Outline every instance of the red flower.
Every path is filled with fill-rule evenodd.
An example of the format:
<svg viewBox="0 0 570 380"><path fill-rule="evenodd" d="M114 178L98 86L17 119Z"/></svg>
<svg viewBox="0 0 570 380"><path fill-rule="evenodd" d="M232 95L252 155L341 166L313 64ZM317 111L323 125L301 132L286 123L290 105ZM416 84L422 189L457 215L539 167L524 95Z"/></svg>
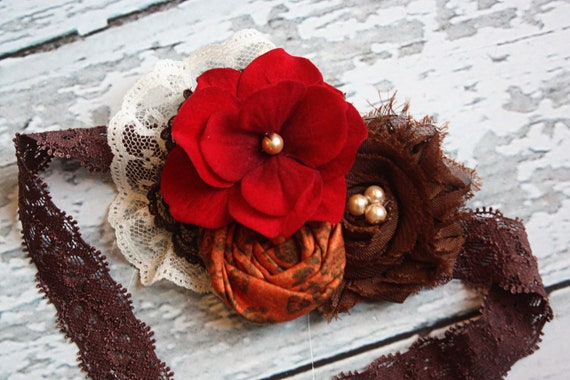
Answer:
<svg viewBox="0 0 570 380"><path fill-rule="evenodd" d="M367 136L366 126L355 108L345 101L343 94L324 82L320 71L307 59L291 56L281 49L275 49L257 58L241 72L230 68L211 69L200 76L196 90L181 107L173 122L172 134L177 145L167 157L161 179L161 191L173 217L178 221L208 228L220 228L234 220L268 237L290 236L307 221L339 222L343 215L346 190L345 175L351 168L359 145Z"/></svg>

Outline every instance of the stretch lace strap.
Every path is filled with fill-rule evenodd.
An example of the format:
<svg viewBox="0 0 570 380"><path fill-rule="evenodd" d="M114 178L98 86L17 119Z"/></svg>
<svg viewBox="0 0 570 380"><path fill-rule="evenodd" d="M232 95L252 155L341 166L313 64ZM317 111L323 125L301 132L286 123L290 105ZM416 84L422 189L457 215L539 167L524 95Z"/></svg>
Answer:
<svg viewBox="0 0 570 380"><path fill-rule="evenodd" d="M75 221L54 205L45 183L37 176L54 157L75 158L91 171L108 171L112 155L107 144L105 127L16 135L15 142L19 173L19 214L23 229L24 240L30 257L38 268L37 280L40 288L57 308L59 326L69 339L77 344L80 352L81 366L92 378L120 378L169 379L174 375L155 355L151 329L134 316L129 293L110 277L105 257L82 239ZM532 353L537 347L544 324L552 318L552 311L521 221L505 218L500 212L474 211L464 226L467 237L455 267L454 277L483 290L486 294L479 318L451 329L441 338L419 339L407 352L378 358L363 372L337 375L337 379L501 379L517 360Z"/></svg>
<svg viewBox="0 0 570 380"><path fill-rule="evenodd" d="M337 379L431 379L445 380L468 379L483 379L490 380L503 378L515 362L535 351L539 342L544 324L552 318L552 311L538 271L536 259L532 254L523 225L520 220L505 218L501 213L483 210L471 213L472 218L464 225L466 240L454 268L454 278L463 280L467 285L481 288L486 294L479 318L467 323L450 328L442 338L427 338L416 341L406 353L379 357L362 373L340 374Z"/></svg>
<svg viewBox="0 0 570 380"><path fill-rule="evenodd" d="M47 166L53 157L74 158L91 171L108 172L112 156L107 144L105 127L90 128L15 136L17 162L19 169L19 216L22 224L24 241L30 258L36 264L38 286L56 307L59 327L64 334L79 347L80 367L95 379L170 379L173 375L165 364L156 357L151 329L134 316L130 296L125 289L111 278L106 258L83 240L75 221L53 203L46 184L37 174Z"/></svg>

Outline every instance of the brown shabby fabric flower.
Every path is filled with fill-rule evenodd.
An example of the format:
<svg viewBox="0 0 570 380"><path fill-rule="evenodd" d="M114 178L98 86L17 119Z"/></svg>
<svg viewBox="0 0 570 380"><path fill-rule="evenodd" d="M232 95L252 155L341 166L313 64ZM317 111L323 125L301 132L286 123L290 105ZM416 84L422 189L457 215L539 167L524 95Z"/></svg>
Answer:
<svg viewBox="0 0 570 380"><path fill-rule="evenodd" d="M399 114L393 111L393 99L366 119L370 136L360 147L354 166L347 176L348 199L357 194L364 194L370 186L378 186L382 189L381 200L386 212L370 224L368 216L356 216L345 210L343 225L347 262L344 279L338 290L329 301L319 309L328 318L349 310L356 303L369 299L403 302L409 295L418 291L423 287L432 287L447 282L451 277L456 257L464 241L461 209L476 184L474 171L459 164L444 155L441 146L444 135L442 129L435 126L432 118L428 117L418 121L409 116L407 104Z"/></svg>
<svg viewBox="0 0 570 380"><path fill-rule="evenodd" d="M234 222L228 226L217 229L201 229L199 252L209 273L214 291L220 296L225 303L243 317L253 322L266 323L282 322L294 319L311 311L327 300L342 281L345 257L341 225L324 222L308 222L289 238L268 239L252 230Z"/></svg>

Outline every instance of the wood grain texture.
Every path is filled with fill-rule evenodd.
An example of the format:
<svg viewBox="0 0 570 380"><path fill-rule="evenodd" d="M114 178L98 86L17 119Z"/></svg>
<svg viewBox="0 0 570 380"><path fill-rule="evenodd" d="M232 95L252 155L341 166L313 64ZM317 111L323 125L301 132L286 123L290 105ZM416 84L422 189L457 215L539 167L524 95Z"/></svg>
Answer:
<svg viewBox="0 0 570 380"><path fill-rule="evenodd" d="M0 27L2 31L0 38L0 57L26 55L37 51L53 49L60 45L79 39L102 30L125 19L139 17L143 14L161 10L179 1L134 0L104 1L91 1L79 2L66 0L38 1L5 1L0 4Z"/></svg>
<svg viewBox="0 0 570 380"><path fill-rule="evenodd" d="M307 56L318 65L327 81L340 88L363 114L397 90L401 104L409 98L413 115L435 114L440 123L449 122L447 150L454 157L476 167L484 183L471 205L499 207L507 215L523 218L546 285L566 284L570 278L570 72L567 65L570 60L570 3L566 1L455 1L449 0L337 1L264 1L232 2L220 0L169 2L117 24L107 21L163 2L147 0L143 2L94 0L82 3L57 1L35 2L0 2L0 54L21 51L77 31L78 38L26 55L0 59L0 276L4 279L0 292L0 379L55 378L83 378L76 365L76 351L54 327L53 309L34 289L34 270L21 250L16 214L16 164L11 141L15 132L29 132L106 124L119 107L125 91L160 59L181 59L199 46L223 40L242 28L256 28L293 54ZM419 294L402 305L364 304L329 325L316 314L276 326L255 326L238 319L212 295L196 295L166 283L147 288L140 286L133 270L113 247L113 232L105 221L105 209L115 192L109 179L91 176L73 164L57 164L46 173L57 204L77 217L86 239L108 254L112 275L131 290L138 317L152 326L156 333L158 353L181 378L210 379L248 379L290 375L296 379L325 378L339 371L361 368L378 355L406 347L417 333L449 324L449 319L470 315L480 298L455 283ZM556 319L547 326L541 351L515 365L509 379L562 379L569 368L565 357L570 320L568 287L551 294ZM318 364L313 374L310 362Z"/></svg>

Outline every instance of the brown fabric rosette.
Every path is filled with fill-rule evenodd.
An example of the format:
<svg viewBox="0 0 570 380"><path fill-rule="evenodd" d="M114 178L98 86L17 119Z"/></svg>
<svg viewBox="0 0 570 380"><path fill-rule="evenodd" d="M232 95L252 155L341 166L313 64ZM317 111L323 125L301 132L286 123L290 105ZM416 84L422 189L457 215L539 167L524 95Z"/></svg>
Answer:
<svg viewBox="0 0 570 380"><path fill-rule="evenodd" d="M214 290L229 307L248 320L260 323L269 323L286 321L294 319L313 310L329 298L341 282L345 265L345 253L341 225L332 225L328 223L315 222L306 224L290 238L282 238L268 239L236 222L218 229L202 229L200 233L199 252L210 275Z"/></svg>
<svg viewBox="0 0 570 380"><path fill-rule="evenodd" d="M369 299L403 302L409 295L418 291L423 287L433 287L448 281L451 277L455 261L464 241L464 234L461 224L462 214L461 209L476 184L474 171L466 168L445 156L440 146L445 133L435 125L432 118L428 117L418 121L409 116L406 104L400 113L394 112L391 101L366 119L370 137L360 146L354 166L347 176L348 198L355 194L363 194L369 186L377 185L384 189L387 218L382 224L370 224L363 216L353 216L347 210L342 221L347 255L347 263L343 282L330 300L319 309L329 319L339 313L347 311L356 303Z"/></svg>

